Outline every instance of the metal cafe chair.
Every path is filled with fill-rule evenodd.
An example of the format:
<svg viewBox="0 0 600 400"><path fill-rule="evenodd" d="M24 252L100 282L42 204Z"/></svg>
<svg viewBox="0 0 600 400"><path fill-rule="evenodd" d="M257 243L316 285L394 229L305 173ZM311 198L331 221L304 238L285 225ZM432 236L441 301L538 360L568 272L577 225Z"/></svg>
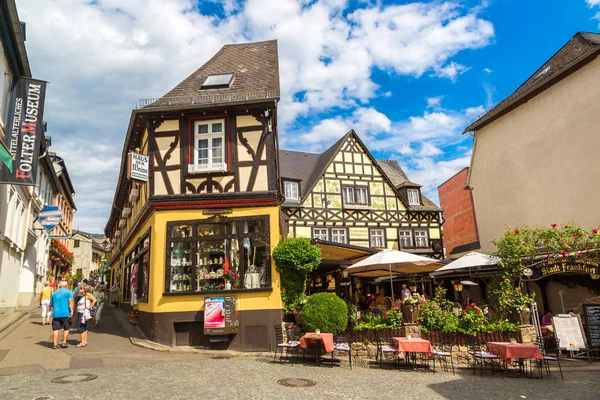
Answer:
<svg viewBox="0 0 600 400"><path fill-rule="evenodd" d="M295 349L297 357L299 353L300 343L297 341L290 341L284 342L283 331L281 325L274 325L275 332L277 345L275 350L274 361L276 361L278 351L280 350L280 356L279 361L282 362L283 353L285 348L286 356L291 362L291 358L289 356L290 348L292 351L292 356Z"/></svg>
<svg viewBox="0 0 600 400"><path fill-rule="evenodd" d="M433 343L433 353L432 357L433 363L433 368L435 372L436 359L440 364L444 371L448 371L448 358L450 362L453 375L455 375L455 371L453 363L453 359L454 335L443 335L437 342Z"/></svg>
<svg viewBox="0 0 600 400"><path fill-rule="evenodd" d="M331 355L331 367L333 367L334 356L335 352L347 352L349 361L350 369L352 369L352 342L353 338L351 333L345 333L347 334L336 335L334 338L334 350Z"/></svg>
<svg viewBox="0 0 600 400"><path fill-rule="evenodd" d="M375 331L376 344L377 348L376 357L376 364L378 361L380 368L383 368L383 362L386 354L395 354L397 361L397 365L400 369L400 358L398 354L398 349L391 345L391 338L384 338L380 337L378 331Z"/></svg>
<svg viewBox="0 0 600 400"><path fill-rule="evenodd" d="M561 339L554 337L550 337L548 338L538 338L537 343L542 353L543 358L542 362L545 370L548 377L551 378L551 372L549 362L556 362L558 366L561 378L564 382L564 377L562 371L560 363L561 353L559 344Z"/></svg>
<svg viewBox="0 0 600 400"><path fill-rule="evenodd" d="M501 376L504 379L502 361L497 353L497 351L491 352L484 350L484 345L479 342L475 336L467 340L468 352L471 357L473 372L475 374L477 370L477 365L480 364L480 369L481 377L483 377L483 373L486 368L486 363L490 365L492 373L493 375L496 371L495 366L497 360L497 362Z"/></svg>

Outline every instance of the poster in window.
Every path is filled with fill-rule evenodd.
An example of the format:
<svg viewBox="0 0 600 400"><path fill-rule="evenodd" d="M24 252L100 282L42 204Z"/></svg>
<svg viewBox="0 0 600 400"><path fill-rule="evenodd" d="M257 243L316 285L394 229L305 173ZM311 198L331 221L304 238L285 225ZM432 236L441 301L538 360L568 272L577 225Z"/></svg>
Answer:
<svg viewBox="0 0 600 400"><path fill-rule="evenodd" d="M236 303L236 297L232 296L223 296L219 297L206 297L204 300L204 333L208 335L217 335L233 333L237 333L238 325Z"/></svg>

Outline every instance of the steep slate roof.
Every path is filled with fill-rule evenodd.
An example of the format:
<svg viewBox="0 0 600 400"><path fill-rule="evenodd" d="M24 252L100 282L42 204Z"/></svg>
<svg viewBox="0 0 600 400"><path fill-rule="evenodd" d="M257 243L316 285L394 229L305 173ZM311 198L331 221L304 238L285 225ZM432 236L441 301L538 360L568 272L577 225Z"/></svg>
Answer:
<svg viewBox="0 0 600 400"><path fill-rule="evenodd" d="M397 161L393 160L377 160L377 162L388 177L396 189L399 189L405 187L420 187L423 186L410 181ZM423 205L410 205L409 208L414 210L433 211L441 211L440 207L427 197L421 193Z"/></svg>
<svg viewBox="0 0 600 400"><path fill-rule="evenodd" d="M270 40L261 42L225 45L208 61L201 67L164 96L144 108L187 106L211 103L215 104L273 99L279 99L280 95L277 40ZM199 90L208 75L234 73L234 79L230 88L220 89Z"/></svg>
<svg viewBox="0 0 600 400"><path fill-rule="evenodd" d="M351 130L321 154L309 153L286 150L279 150L280 171L282 179L301 180L300 188L301 202L303 202L326 170L348 137L353 136L365 149L367 154L372 157L368 150L364 145L354 130ZM383 174L396 189L403 184L409 183L412 186L420 187L420 185L410 182L402 169L396 161L390 160L378 160L371 158L380 169ZM439 207L425 196L422 196L424 205L420 206L407 206L408 208L416 210L433 211L440 211Z"/></svg>
<svg viewBox="0 0 600 400"><path fill-rule="evenodd" d="M600 34L583 32L579 32L516 90L509 96L468 126L463 133L478 130L521 105L594 59L600 52Z"/></svg>

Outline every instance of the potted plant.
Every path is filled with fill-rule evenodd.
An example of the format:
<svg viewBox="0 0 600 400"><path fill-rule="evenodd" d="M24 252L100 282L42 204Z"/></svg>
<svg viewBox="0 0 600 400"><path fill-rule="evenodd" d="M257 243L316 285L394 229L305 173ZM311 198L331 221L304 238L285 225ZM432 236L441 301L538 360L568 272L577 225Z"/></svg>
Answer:
<svg viewBox="0 0 600 400"><path fill-rule="evenodd" d="M234 286L235 286L240 277L239 276L235 271L231 270L228 270L223 273L223 278L225 282L225 290L231 290L232 286L232 282Z"/></svg>
<svg viewBox="0 0 600 400"><path fill-rule="evenodd" d="M526 325L530 324L531 310L531 306L534 301L534 294L524 294L520 296L516 296L512 302L513 303L512 320L522 325Z"/></svg>
<svg viewBox="0 0 600 400"><path fill-rule="evenodd" d="M419 313L420 305L426 302L424 297L416 294L401 300L402 308L402 314L405 322L410 323L416 323L419 317Z"/></svg>

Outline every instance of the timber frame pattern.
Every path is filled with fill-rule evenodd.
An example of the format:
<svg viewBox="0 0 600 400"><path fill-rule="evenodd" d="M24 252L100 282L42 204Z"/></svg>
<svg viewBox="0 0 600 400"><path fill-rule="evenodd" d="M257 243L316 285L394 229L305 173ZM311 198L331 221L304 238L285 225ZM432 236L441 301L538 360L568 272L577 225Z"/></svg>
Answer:
<svg viewBox="0 0 600 400"><path fill-rule="evenodd" d="M422 209L414 210L407 204L394 185L354 131L351 131L322 155L330 152L331 158L324 166L323 171L315 171L315 180L307 185L306 193L301 193L300 203L285 202L282 207L288 226L289 236L307 236L314 237L313 229L346 229L346 244L372 248L371 234L373 230L383 231L384 247L399 249L436 258L443 258L443 245L441 237L441 215L437 207L430 210ZM367 188L370 203L366 206L358 206L343 203L343 188ZM400 246L399 231L410 231L413 236L415 231L427 232L428 246ZM295 181L282 176L283 181ZM285 150L279 157L285 157Z"/></svg>

